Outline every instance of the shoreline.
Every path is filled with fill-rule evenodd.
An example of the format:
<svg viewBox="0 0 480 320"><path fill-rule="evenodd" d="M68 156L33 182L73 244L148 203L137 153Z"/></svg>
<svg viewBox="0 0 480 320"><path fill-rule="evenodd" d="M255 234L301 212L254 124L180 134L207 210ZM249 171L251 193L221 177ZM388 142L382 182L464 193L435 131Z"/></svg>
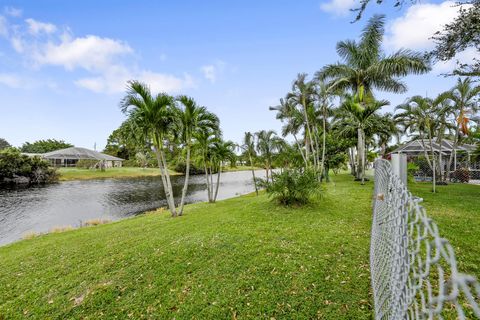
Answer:
<svg viewBox="0 0 480 320"><path fill-rule="evenodd" d="M113 178L132 178L153 177L160 176L160 172L158 168L123 167L118 168L109 168L104 171L88 169L68 168L58 168L59 177L58 181L61 182L83 180L108 179ZM248 171L252 168L248 166L239 166L234 168L224 168L221 173L231 172ZM182 176L185 174L171 170L170 171L170 176ZM264 168L254 167L254 171L261 170Z"/></svg>

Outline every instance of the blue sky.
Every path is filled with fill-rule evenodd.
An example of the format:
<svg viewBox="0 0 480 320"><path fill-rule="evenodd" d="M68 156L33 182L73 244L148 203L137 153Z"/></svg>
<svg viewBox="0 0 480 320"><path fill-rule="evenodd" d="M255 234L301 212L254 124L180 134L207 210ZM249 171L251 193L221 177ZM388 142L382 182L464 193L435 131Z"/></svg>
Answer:
<svg viewBox="0 0 480 320"><path fill-rule="evenodd" d="M354 0L296 1L55 1L2 1L0 6L0 135L16 147L27 141L50 138L62 139L78 146L103 148L109 135L125 118L118 108L127 79L138 79L149 83L154 91L166 91L174 95L187 94L219 115L225 138L240 142L244 132L265 129L279 130L281 125L267 108L287 93L297 73L302 72L312 74L324 65L338 60L335 48L336 41L357 38L370 14L385 13L388 19L385 49L389 53L403 46L422 51L431 47L430 35L457 13L450 2L425 2L398 10L385 5L372 5L362 21L352 24L348 9L356 4ZM420 94L434 95L451 87L456 80L437 75L452 68L450 64L435 67L431 74L406 78L410 91L406 95L378 94L382 98L389 99L394 107L409 95ZM471 53L467 52L460 59L471 59Z"/></svg>

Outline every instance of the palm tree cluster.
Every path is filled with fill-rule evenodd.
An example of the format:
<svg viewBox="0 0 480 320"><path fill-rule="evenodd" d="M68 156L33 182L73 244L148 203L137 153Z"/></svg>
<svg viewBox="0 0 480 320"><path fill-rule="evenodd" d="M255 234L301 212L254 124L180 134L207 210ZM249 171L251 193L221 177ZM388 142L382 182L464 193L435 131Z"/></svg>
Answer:
<svg viewBox="0 0 480 320"><path fill-rule="evenodd" d="M275 131L271 130L262 130L252 134L251 132L245 132L243 142L239 146L243 153L243 157L246 158L251 168L252 175L257 195L258 195L258 187L254 167L258 165L265 169L266 182L272 177L274 167L285 167L285 163L279 163L286 153L288 154L289 146L287 142L277 135Z"/></svg>
<svg viewBox="0 0 480 320"><path fill-rule="evenodd" d="M209 201L214 202L217 198L220 181L220 175L223 164L227 161L235 161L234 143L223 140L218 117L204 107L197 104L193 98L185 96L173 97L165 93L152 94L148 86L138 81L129 81L127 92L121 103L121 109L128 117L127 122L131 128L132 136L138 145L147 148L153 149L161 174L166 200L172 216L182 215L189 181L190 166L192 162L192 154L196 154L195 161L204 167ZM169 170L169 161L178 147L184 155L186 167L184 184L179 205L177 211ZM216 184L214 184L213 174L217 174Z"/></svg>
<svg viewBox="0 0 480 320"><path fill-rule="evenodd" d="M453 148L455 149L470 135L470 125L472 117L480 110L479 100L480 86L475 86L470 78L463 79L459 78L455 86L451 89L438 95L437 97L433 98L418 96L414 96L408 99L402 104L396 107L397 112L394 117L399 126L401 126L405 134L409 135L414 139L418 139L423 144L424 156L429 167L433 174L435 174L439 181L444 182L450 177L450 170L454 155L452 151L447 160L441 157L443 142L447 138L453 142ZM440 146L440 150L434 151L434 142Z"/></svg>
<svg viewBox="0 0 480 320"><path fill-rule="evenodd" d="M287 93L278 106L269 109L277 111L277 118L283 122L282 134L285 138L288 134L294 137L295 145L303 160L305 168L312 168L328 179L329 158L335 154L329 154L329 136L345 140L342 144L346 149L352 172L358 180L364 181L367 154L370 147L379 147L384 153L390 138L398 133L398 128L390 114L383 115L378 111L389 102L376 99L375 91L406 93L407 87L401 78L411 74L420 74L428 72L430 68L428 63L421 54L409 50L403 49L389 55L385 54L381 48L384 32L385 16L377 15L371 18L363 31L359 40L340 41L337 45L337 53L342 61L324 66L309 81L306 73L299 74L293 83L291 92ZM331 153L338 152L338 148L330 148Z"/></svg>

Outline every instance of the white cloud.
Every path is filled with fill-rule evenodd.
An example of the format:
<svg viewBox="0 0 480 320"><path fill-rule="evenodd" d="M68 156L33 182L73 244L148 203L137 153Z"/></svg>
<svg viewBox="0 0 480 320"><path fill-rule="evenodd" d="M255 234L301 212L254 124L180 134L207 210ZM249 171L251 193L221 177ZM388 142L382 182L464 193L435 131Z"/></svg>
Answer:
<svg viewBox="0 0 480 320"><path fill-rule="evenodd" d="M205 78L213 83L215 83L216 79L216 69L214 65L206 65L201 67L201 70Z"/></svg>
<svg viewBox="0 0 480 320"><path fill-rule="evenodd" d="M22 10L14 7L8 7L8 6L4 8L5 15L6 14L12 17L20 17L22 14L23 13Z"/></svg>
<svg viewBox="0 0 480 320"><path fill-rule="evenodd" d="M137 76L137 80L142 81L148 84L153 92L166 92L170 93L174 92L178 92L183 89L190 88L194 86L193 80L191 76L186 73L182 79L172 75L157 73L149 71L143 71Z"/></svg>
<svg viewBox="0 0 480 320"><path fill-rule="evenodd" d="M9 32L8 31L8 24L6 18L2 16L0 16L0 36L7 37L8 37Z"/></svg>
<svg viewBox="0 0 480 320"><path fill-rule="evenodd" d="M25 49L25 45L23 39L17 36L13 36L10 40L11 44L15 51L19 53L23 53Z"/></svg>
<svg viewBox="0 0 480 320"><path fill-rule="evenodd" d="M80 87L99 93L108 93L112 94L125 92L128 80L137 80L148 84L153 92L160 92L175 93L185 89L194 87L195 85L191 75L185 74L183 78L168 74L154 72L147 70L133 71L121 66L113 66L98 76L83 78L75 81L75 84Z"/></svg>
<svg viewBox="0 0 480 320"><path fill-rule="evenodd" d="M212 83L215 83L219 75L223 73L224 69L225 69L226 63L220 60L218 60L213 64L205 65L200 68L201 72L203 73L204 77Z"/></svg>
<svg viewBox="0 0 480 320"><path fill-rule="evenodd" d="M394 19L387 27L386 46L395 49L406 48L420 50L424 50L431 49L434 44L431 38L436 31L440 31L444 25L452 21L458 14L459 7L455 6L455 2L451 1L447 1L437 4L430 4L426 3L413 5L409 7L404 16Z"/></svg>
<svg viewBox="0 0 480 320"><path fill-rule="evenodd" d="M47 87L53 89L57 89L57 84L50 80L41 79L41 80L18 74L12 73L0 73L0 84L7 86L14 89L29 89L43 87Z"/></svg>
<svg viewBox="0 0 480 320"><path fill-rule="evenodd" d="M127 44L120 41L107 38L103 38L92 35L73 39L69 36L65 36L61 43L57 43L49 42L33 55L34 61L40 64L63 66L66 70L72 70L76 68L83 68L90 71L96 71L108 68L112 63L115 58L119 56L133 53L133 49Z"/></svg>
<svg viewBox="0 0 480 320"><path fill-rule="evenodd" d="M138 80L147 83L154 92L178 92L183 89L195 87L194 79L188 74L180 76L139 68L135 65L136 58L134 50L125 41L92 35L88 35L76 38L69 29L59 30L54 24L46 22L40 22L30 18L24 20L24 24L12 25L4 17L0 16L0 34L7 38L15 51L23 56L26 60L28 68L36 70L44 66L56 66L72 72L79 71L88 72L73 82L76 86L100 93L120 93L125 91L127 80ZM35 80L12 74L0 74L0 83L15 88L24 88L41 85L51 87L48 83L42 84ZM222 62L216 62L216 68L220 70L222 66ZM163 61L167 58L166 54L161 54L159 58Z"/></svg>
<svg viewBox="0 0 480 320"><path fill-rule="evenodd" d="M33 35L37 35L42 33L49 34L54 33L57 29L57 28L54 24L37 21L33 19L29 18L24 21L28 24L28 29L31 34Z"/></svg>
<svg viewBox="0 0 480 320"><path fill-rule="evenodd" d="M356 1L354 0L330 0L329 2L325 2L320 4L320 8L324 11L339 16L346 16L350 14L351 13L350 9L354 8L356 5Z"/></svg>
<svg viewBox="0 0 480 320"><path fill-rule="evenodd" d="M432 72L438 74L443 74L452 72L457 66L457 62L464 63L472 63L475 58L480 59L478 51L474 48L467 48L466 50L459 53L452 59L448 61L442 62L437 62L433 67Z"/></svg>
<svg viewBox="0 0 480 320"><path fill-rule="evenodd" d="M19 88L21 85L21 78L14 74L1 73L3 74L0 74L0 84L2 84L12 88Z"/></svg>

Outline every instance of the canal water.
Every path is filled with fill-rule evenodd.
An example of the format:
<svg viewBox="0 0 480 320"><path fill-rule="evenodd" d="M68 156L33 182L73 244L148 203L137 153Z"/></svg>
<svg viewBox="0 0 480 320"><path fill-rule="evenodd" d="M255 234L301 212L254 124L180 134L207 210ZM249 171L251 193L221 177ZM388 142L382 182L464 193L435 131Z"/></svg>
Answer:
<svg viewBox="0 0 480 320"><path fill-rule="evenodd" d="M117 220L167 205L160 176L159 177L104 179L61 182L54 184L24 188L0 189L0 246L17 240L32 232L39 233L48 231L55 227L69 226L76 227L88 220L95 219ZM251 171L221 173L218 200L234 197L254 191ZM191 176L186 202L189 203L208 201L204 175ZM175 197L179 200L184 180L184 176L171 176ZM264 170L258 170L255 176L264 177Z"/></svg>

